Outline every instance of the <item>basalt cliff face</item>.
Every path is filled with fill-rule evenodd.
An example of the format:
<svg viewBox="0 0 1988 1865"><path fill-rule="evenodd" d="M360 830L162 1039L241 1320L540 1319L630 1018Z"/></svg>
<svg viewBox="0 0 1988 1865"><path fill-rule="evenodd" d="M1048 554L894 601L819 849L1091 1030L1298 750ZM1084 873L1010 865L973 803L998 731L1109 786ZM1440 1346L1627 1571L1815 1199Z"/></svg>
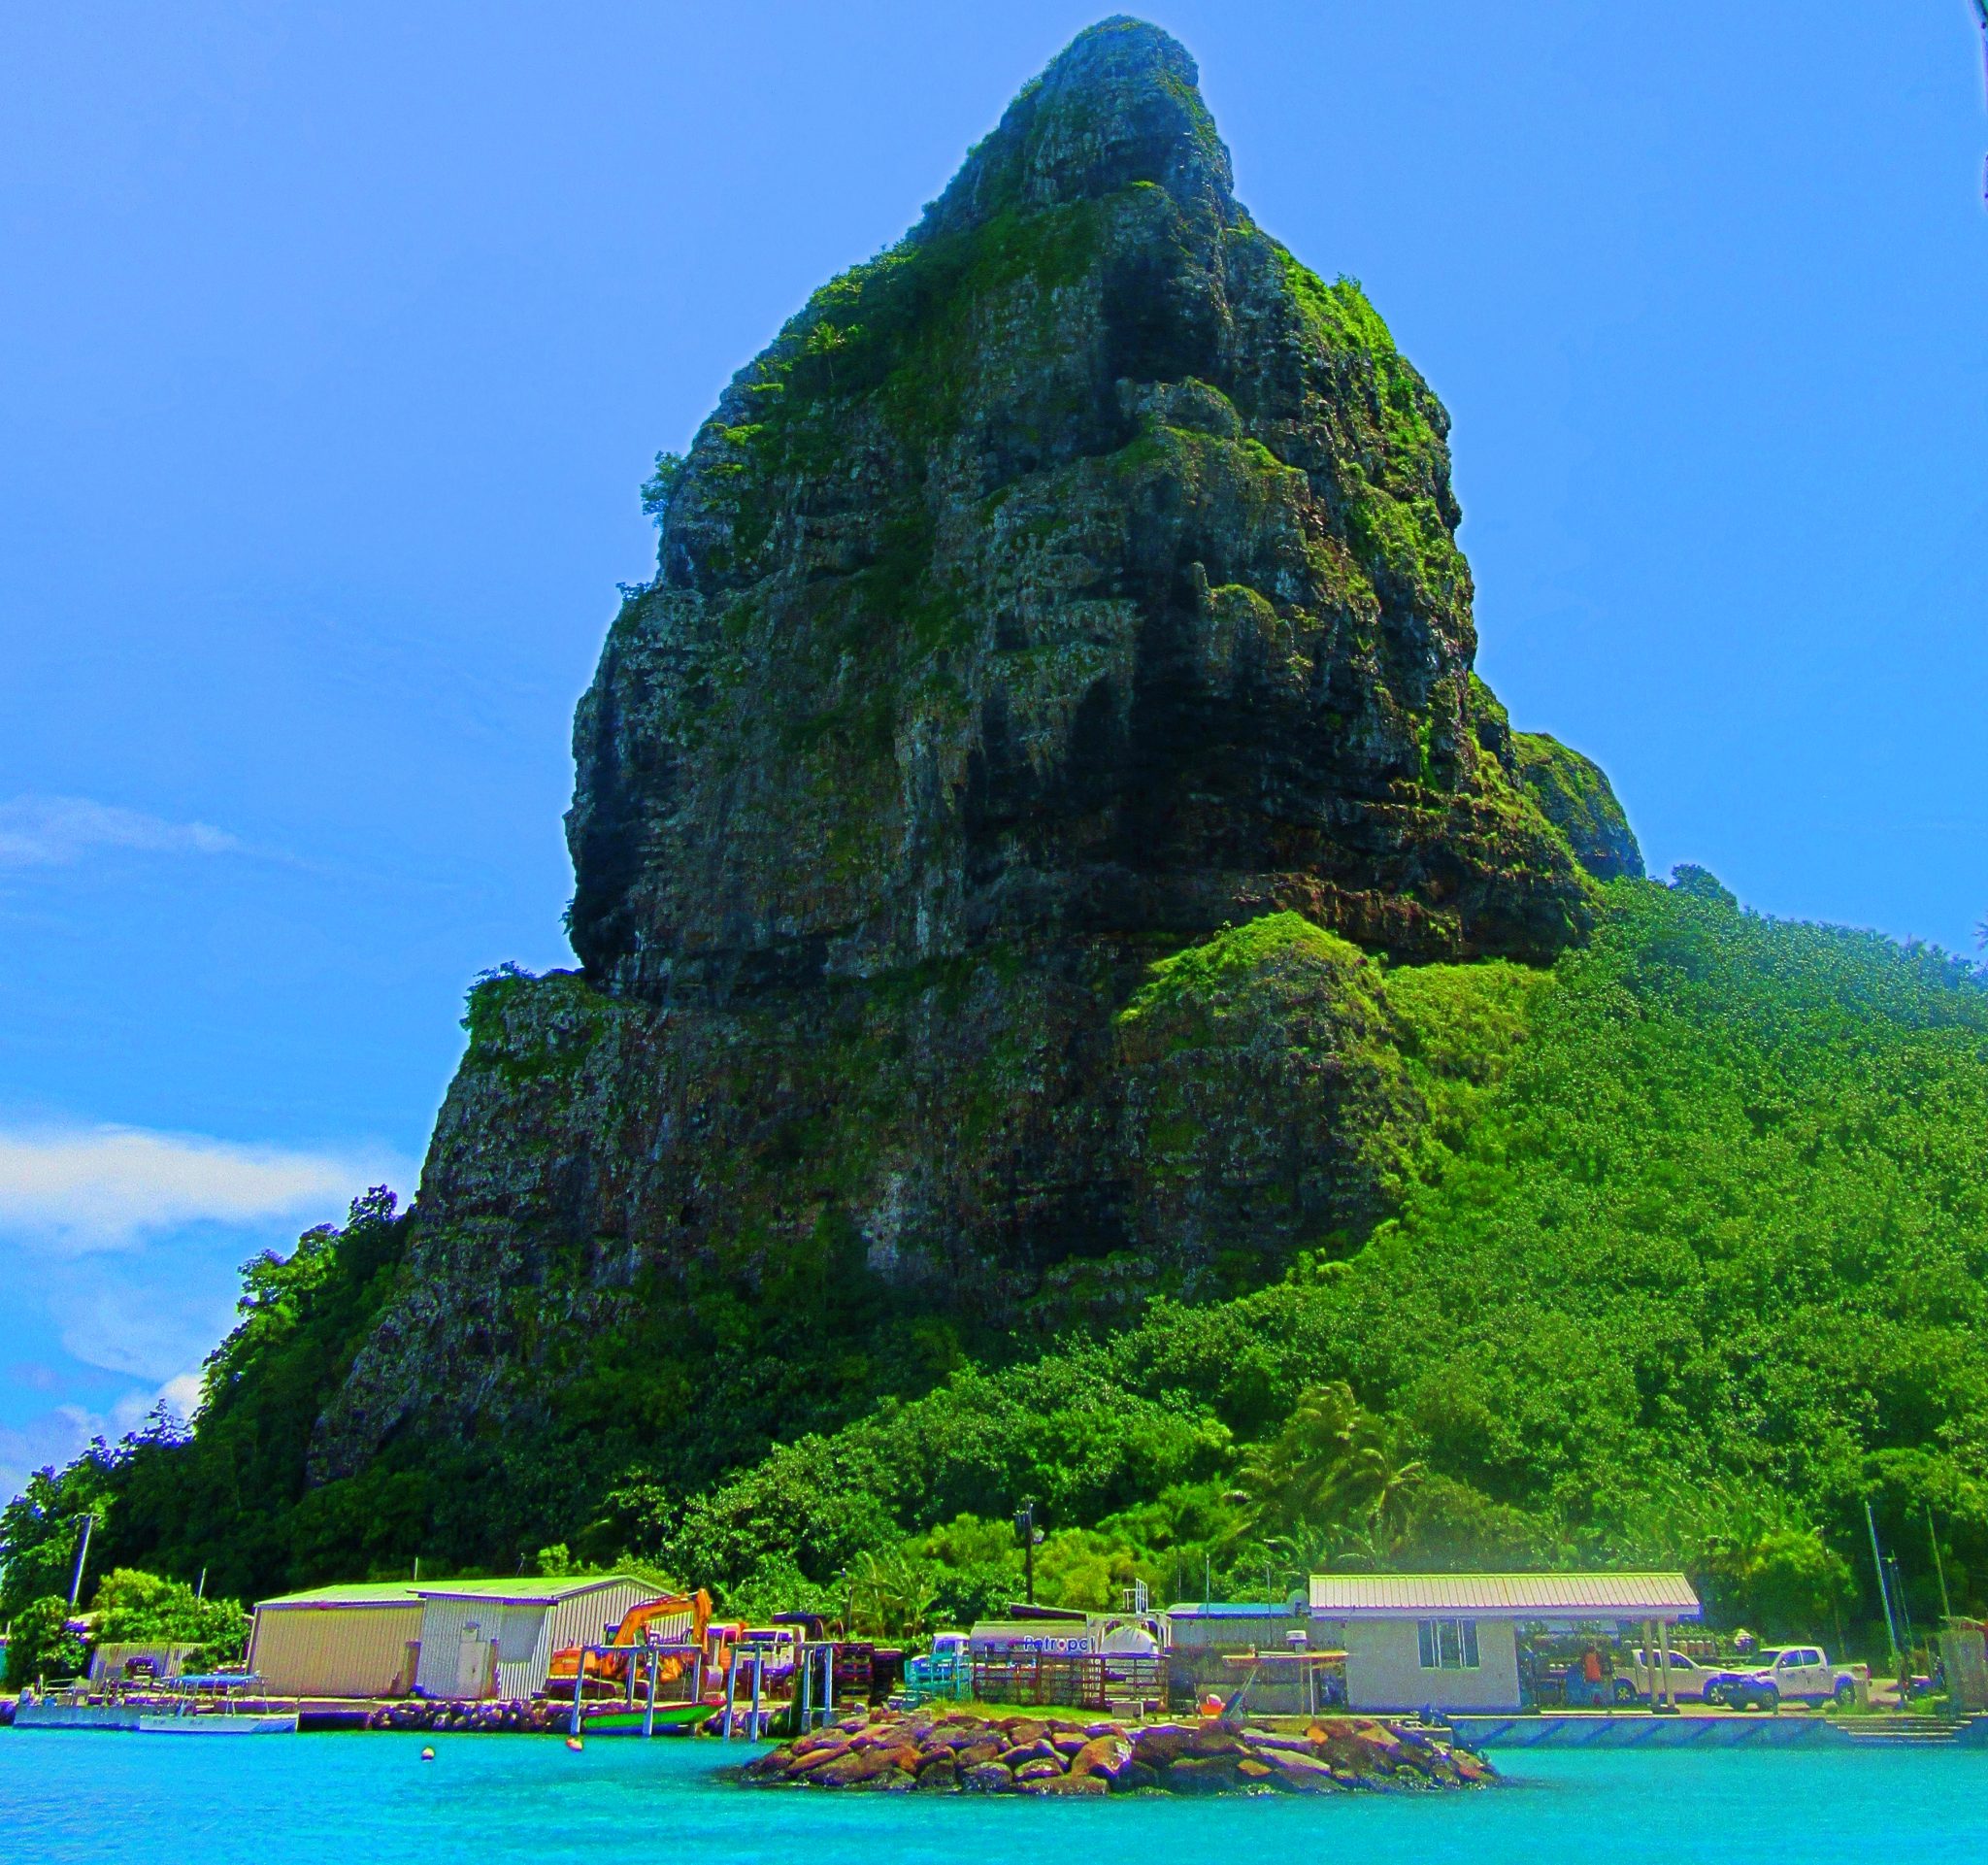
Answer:
<svg viewBox="0 0 1988 1865"><path fill-rule="evenodd" d="M472 996L469 1047L425 1164L410 1271L316 1432L315 1474L350 1473L390 1444L525 1432L627 1408L606 1367L675 1367L678 1384L636 1423L659 1443L721 1392L740 1454L846 1396L928 1378L969 1338L1111 1317L1158 1290L1209 1294L1274 1272L1300 1248L1350 1249L1383 1211L1424 1108L1402 1071L1382 965L1548 959L1585 932L1594 883L1641 866L1602 773L1552 740L1514 732L1481 682L1441 408L1353 283L1322 283L1242 210L1187 52L1151 26L1114 19L1085 32L1024 92L901 244L824 286L725 392L665 493L658 577L619 613L575 727L573 974L494 976ZM725 1383L776 1333L796 1374Z"/></svg>

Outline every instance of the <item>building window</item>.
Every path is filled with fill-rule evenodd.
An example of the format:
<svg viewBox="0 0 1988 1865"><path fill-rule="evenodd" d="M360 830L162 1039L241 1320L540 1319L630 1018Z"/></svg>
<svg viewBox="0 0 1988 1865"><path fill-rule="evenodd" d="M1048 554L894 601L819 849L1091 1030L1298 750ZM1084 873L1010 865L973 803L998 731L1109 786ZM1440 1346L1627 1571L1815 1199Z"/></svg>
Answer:
<svg viewBox="0 0 1988 1865"><path fill-rule="evenodd" d="M1476 1623L1467 1619L1419 1620L1417 1624L1419 1664L1422 1669L1461 1670L1480 1668Z"/></svg>

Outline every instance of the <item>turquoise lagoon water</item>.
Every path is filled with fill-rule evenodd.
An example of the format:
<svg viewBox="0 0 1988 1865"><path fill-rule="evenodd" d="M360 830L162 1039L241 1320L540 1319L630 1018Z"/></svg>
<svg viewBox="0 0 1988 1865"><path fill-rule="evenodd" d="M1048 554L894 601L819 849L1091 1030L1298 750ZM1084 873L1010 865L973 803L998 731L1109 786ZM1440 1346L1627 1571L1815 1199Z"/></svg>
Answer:
<svg viewBox="0 0 1988 1865"><path fill-rule="evenodd" d="M1712 1859L1745 1865L1814 1865L1863 1854L1907 1859L1988 1860L1988 1749L1921 1751L1504 1752L1495 1756L1509 1784L1479 1794L1075 1802L744 1790L716 1778L716 1770L745 1757L745 1745L593 1740L577 1755L556 1741L503 1736L432 1738L437 1760L420 1762L421 1738L368 1734L229 1740L0 1730L0 1855L41 1865L332 1865L537 1864L666 1857L724 1865L1023 1865L1035 1856L1093 1865L1271 1865L1279 1860L1492 1865L1654 1865Z"/></svg>

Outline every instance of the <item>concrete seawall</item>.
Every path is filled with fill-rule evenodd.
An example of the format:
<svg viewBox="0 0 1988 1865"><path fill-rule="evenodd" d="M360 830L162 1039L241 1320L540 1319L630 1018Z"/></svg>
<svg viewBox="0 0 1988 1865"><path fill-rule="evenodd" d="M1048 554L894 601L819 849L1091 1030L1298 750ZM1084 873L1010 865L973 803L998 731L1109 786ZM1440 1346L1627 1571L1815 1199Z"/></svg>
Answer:
<svg viewBox="0 0 1988 1865"><path fill-rule="evenodd" d="M1680 1714L1674 1716L1634 1713L1550 1713L1500 1715L1456 1714L1446 1718L1458 1742L1475 1749L1538 1748L1773 1748L1939 1743L1988 1744L1988 1718L1936 1724L1931 1718L1890 1717L1845 1722L1811 1715Z"/></svg>
<svg viewBox="0 0 1988 1865"><path fill-rule="evenodd" d="M137 1707L23 1702L17 1707L13 1724L17 1728L109 1730L135 1731L139 1728L139 1712Z"/></svg>

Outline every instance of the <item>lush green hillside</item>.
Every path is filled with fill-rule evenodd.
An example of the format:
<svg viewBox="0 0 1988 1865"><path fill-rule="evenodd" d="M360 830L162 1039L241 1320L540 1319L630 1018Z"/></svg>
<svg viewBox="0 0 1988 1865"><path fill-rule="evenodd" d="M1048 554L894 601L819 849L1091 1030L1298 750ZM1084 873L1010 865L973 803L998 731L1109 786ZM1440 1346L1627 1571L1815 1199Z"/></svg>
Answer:
<svg viewBox="0 0 1988 1865"><path fill-rule="evenodd" d="M854 1590L870 1622L969 1611L1015 1584L1010 1511L1040 1505L1047 1587L1093 1600L1137 1571L1166 1591L1281 1587L1314 1563L1678 1558L1698 1568L1729 1613L1812 1626L1868 1615L1867 1499L1928 1604L1934 1523L1964 1599L1988 1599L1982 1283L1988 993L1941 954L1747 916L1702 871L1654 885L1606 774L1557 739L1517 730L1482 680L1442 409L1354 283L1316 278L1242 208L1187 50L1156 27L1116 17L1081 34L1012 105L903 241L816 292L645 491L660 529L656 578L628 591L575 725L573 971L480 980L411 1215L380 1191L286 1259L258 1259L190 1439L167 1421L41 1479L0 1519L0 1614L63 1588L83 1508L102 1517L92 1559L247 1595L345 1576L646 1556L751 1601Z"/></svg>
<svg viewBox="0 0 1988 1865"><path fill-rule="evenodd" d="M975 1606L1014 1584L1008 1511L1032 1499L1052 1532L1041 1561L1048 1590L1097 1599L1135 1570L1168 1593L1282 1586L1315 1561L1688 1560L1736 1615L1865 1622L1874 1612L1862 1506L1869 1496L1926 1613L1936 1606L1928 1510L1956 1599L1988 1604L1988 996L1969 969L1939 952L1743 914L1708 875L1686 869L1675 886L1614 883L1594 942L1541 973L1508 963L1387 969L1289 915L1255 922L1166 961L1120 1014L1127 1036L1175 1056L1183 1146L1191 1145L1196 1057L1274 1019L1288 1046L1313 1032L1356 1118L1346 1141L1395 1210L1366 1237L1333 1233L1283 1282L1221 1303L1154 1305L1133 1325L992 1369L967 1366L922 1396L889 1401L832 1434L790 1441L692 1494L651 1473L683 1468L682 1445L609 1482L586 1519L543 1517L533 1530L604 1558L629 1547L747 1598L858 1591L858 1610L889 1622ZM211 1403L189 1446L147 1439L83 1463L59 1484L72 1498L108 1491L105 1557L171 1570L225 1563L230 1588L393 1565L431 1541L436 1474L411 1446L363 1478L307 1492L302 1470L311 1421L393 1270L403 1221L376 1204L284 1268L255 1268L244 1325L215 1359ZM18 1504L5 1530L24 1549L44 1533ZM8 1598L33 1594L31 1557L10 1570Z"/></svg>
<svg viewBox="0 0 1988 1865"><path fill-rule="evenodd" d="M803 1569L824 1579L867 1546L1034 1494L1057 1523L1105 1527L1106 1553L1169 1588L1226 1565L1238 1586L1272 1565L1276 1585L1315 1558L1452 1561L1664 1557L1690 1560L1739 1611L1870 1612L1862 1499L1872 1497L1926 1610L1937 1600L1926 1511L1933 1511L1956 1598L1988 1588L1988 1498L1980 1480L1987 1424L1988 999L1965 968L1936 953L1741 914L1709 877L1687 871L1676 889L1618 883L1598 939L1529 988L1501 967L1398 970L1383 984L1445 1143L1401 1209L1351 1261L1315 1260L1286 1283L1211 1309L1160 1308L1130 1332L990 1377L974 1373L826 1439L790 1445L676 1516L661 1507L643 1525L680 1564L739 1577L764 1549L796 1549ZM1237 1445L1275 1436L1308 1389L1342 1381L1358 1395L1381 1472L1288 1520L1264 1509Z"/></svg>

